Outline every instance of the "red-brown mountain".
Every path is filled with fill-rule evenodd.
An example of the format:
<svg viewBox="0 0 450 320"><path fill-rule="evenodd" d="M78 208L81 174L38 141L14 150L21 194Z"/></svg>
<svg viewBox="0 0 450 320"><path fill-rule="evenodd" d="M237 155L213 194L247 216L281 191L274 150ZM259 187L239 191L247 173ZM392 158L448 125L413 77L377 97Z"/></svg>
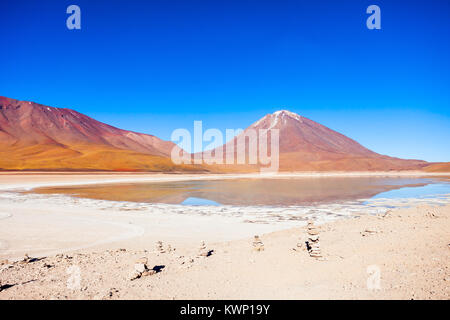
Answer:
<svg viewBox="0 0 450 320"><path fill-rule="evenodd" d="M126 171L210 171L217 172L250 171L258 170L258 166L218 166L174 165L170 158L171 149L175 146L172 142L164 141L154 136L119 129L103 123L70 109L50 107L35 103L0 97L0 169L7 170L103 170ZM341 134L311 120L288 111L284 110L268 115L251 125L243 134L250 129L279 129L280 139L280 169L286 171L318 171L333 170L346 171L369 170L399 170L420 169L429 165L425 161L393 158L372 152L355 141ZM229 142L224 147L226 153Z"/></svg>
<svg viewBox="0 0 450 320"><path fill-rule="evenodd" d="M225 154L233 149L228 147L233 143L235 144L241 135L247 135L249 140L254 140L247 134L250 129L279 129L279 143L280 169L284 171L324 171L337 170L342 171L375 170L407 170L420 169L429 163L419 160L406 160L378 154L364 147L355 141L318 123L287 110L282 110L267 115L247 128L243 133L223 146Z"/></svg>
<svg viewBox="0 0 450 320"><path fill-rule="evenodd" d="M169 158L174 144L168 141L163 141L155 136L123 130L100 122L71 109L50 107L32 102L20 101L0 96L0 169L67 169L74 170L78 169L105 170L140 170L173 171L175 167Z"/></svg>

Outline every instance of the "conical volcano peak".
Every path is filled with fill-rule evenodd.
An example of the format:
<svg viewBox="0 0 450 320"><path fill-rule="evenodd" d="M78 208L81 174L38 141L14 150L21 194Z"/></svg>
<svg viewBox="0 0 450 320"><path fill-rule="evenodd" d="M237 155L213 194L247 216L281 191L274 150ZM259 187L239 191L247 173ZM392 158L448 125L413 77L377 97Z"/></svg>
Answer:
<svg viewBox="0 0 450 320"><path fill-rule="evenodd" d="M271 121L270 129L271 128L273 128L286 125L288 119L290 121L294 120L294 123L298 123L296 122L302 123L303 121L302 117L299 115L293 112L286 110L279 110L270 115Z"/></svg>
<svg viewBox="0 0 450 320"><path fill-rule="evenodd" d="M286 117L302 122L302 117L299 115L295 113L288 110L280 110L275 112L271 115L277 119L283 119Z"/></svg>
<svg viewBox="0 0 450 320"><path fill-rule="evenodd" d="M280 110L270 114L268 114L253 124L251 127L256 128L260 128L271 129L275 128L280 129L280 126L286 125L287 120L303 123L303 118L299 115L295 113L288 110Z"/></svg>

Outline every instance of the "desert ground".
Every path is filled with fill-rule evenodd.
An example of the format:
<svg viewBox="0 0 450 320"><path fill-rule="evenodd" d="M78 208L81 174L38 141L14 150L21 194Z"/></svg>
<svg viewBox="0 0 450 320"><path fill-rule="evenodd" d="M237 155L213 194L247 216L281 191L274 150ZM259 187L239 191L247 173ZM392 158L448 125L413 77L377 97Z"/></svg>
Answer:
<svg viewBox="0 0 450 320"><path fill-rule="evenodd" d="M317 224L320 247L320 258L311 257L305 242L310 240L305 220L273 224L249 223L235 217L167 211L163 207L150 214L136 206L109 207L106 202L94 202L98 207L87 206L81 199L57 199L51 202L40 197L25 200L9 196L11 190L47 186L113 182L162 181L169 179L232 179L233 175L202 175L118 174L26 174L4 173L0 175L0 299L450 299L450 206L415 205L408 208L387 210L376 215L352 214L343 219ZM349 173L355 175L413 175L418 173ZM260 235L261 243L254 243L254 234ZM308 173L320 176L324 173Z"/></svg>

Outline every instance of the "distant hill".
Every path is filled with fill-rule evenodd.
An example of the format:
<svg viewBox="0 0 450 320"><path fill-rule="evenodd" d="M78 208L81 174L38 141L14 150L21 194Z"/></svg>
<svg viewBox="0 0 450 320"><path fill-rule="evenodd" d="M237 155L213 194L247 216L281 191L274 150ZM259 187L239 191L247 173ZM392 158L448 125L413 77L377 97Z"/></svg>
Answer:
<svg viewBox="0 0 450 320"><path fill-rule="evenodd" d="M32 102L20 101L0 96L0 168L8 170L103 170L126 171L184 171L199 170L198 166L175 166L170 159L170 152L175 145L171 142L162 140L155 136L128 131L116 128L98 121L71 109L50 107Z"/></svg>
<svg viewBox="0 0 450 320"><path fill-rule="evenodd" d="M445 162L447 163L437 163L431 164L425 167L424 166L424 171L431 172L450 172L450 162Z"/></svg>
<svg viewBox="0 0 450 320"><path fill-rule="evenodd" d="M35 103L0 97L0 170L28 170L139 171L176 172L249 172L258 170L258 165L233 166L223 165L176 165L171 161L170 156L174 143L162 140L155 136L124 130L105 124L71 109L50 107ZM449 171L449 164L432 164L419 160L406 160L378 154L364 147L355 141L314 121L286 110L282 110L265 116L246 129L279 129L280 137L280 171L369 171L408 170ZM229 145L237 138L224 145L225 154Z"/></svg>

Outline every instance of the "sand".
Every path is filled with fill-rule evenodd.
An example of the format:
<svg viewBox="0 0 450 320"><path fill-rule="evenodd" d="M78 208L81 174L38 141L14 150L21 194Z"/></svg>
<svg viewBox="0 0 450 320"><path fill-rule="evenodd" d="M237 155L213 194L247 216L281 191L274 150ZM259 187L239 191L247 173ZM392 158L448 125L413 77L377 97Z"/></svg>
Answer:
<svg viewBox="0 0 450 320"><path fill-rule="evenodd" d="M247 223L237 217L167 212L165 207L150 214L138 207L94 208L83 202L64 203L67 199L52 200L51 206L46 198L27 199L8 197L9 191L3 191L0 206L0 279L2 286L0 299L450 299L450 221L450 205L431 206L423 205L393 210L386 216L387 209L375 216L359 215L355 212L342 219L321 224L320 241L323 261L311 258L306 250L297 247L297 243L306 240L305 221L292 221L284 223ZM75 181L96 183L105 179L136 179L131 175L100 175L67 176L69 175L2 175L0 185L7 190ZM159 272L130 281L136 260L143 257L148 259L147 267ZM205 240L207 248L214 251L210 257L197 257L200 240ZM264 245L264 251L253 251L253 234L259 234ZM158 239L163 241L166 253L157 253L155 243ZM19 262L25 253L37 260ZM145 175L146 179L161 179L162 175ZM168 253L168 244L177 249Z"/></svg>

